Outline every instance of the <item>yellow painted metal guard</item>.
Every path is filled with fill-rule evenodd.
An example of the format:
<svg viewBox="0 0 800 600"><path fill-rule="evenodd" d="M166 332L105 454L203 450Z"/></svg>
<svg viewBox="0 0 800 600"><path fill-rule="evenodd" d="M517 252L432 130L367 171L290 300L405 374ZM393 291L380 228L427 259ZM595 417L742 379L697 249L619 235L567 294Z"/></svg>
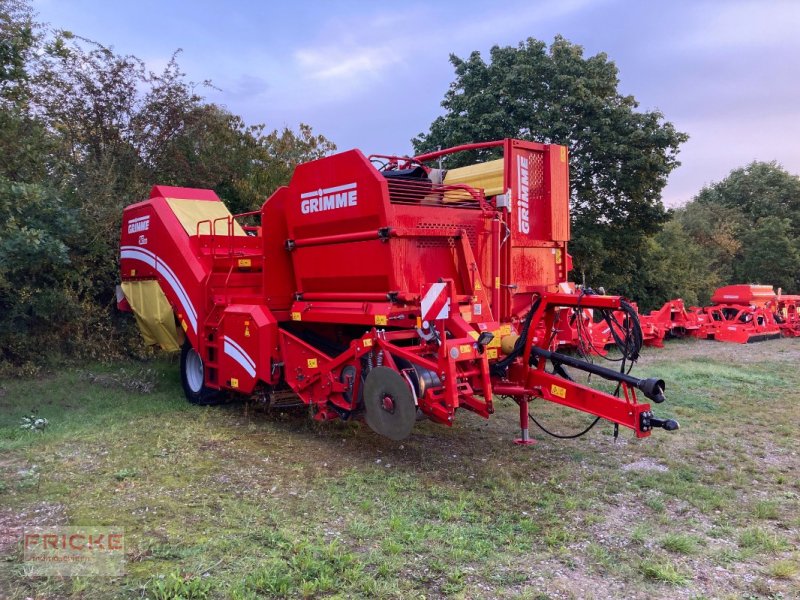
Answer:
<svg viewBox="0 0 800 600"><path fill-rule="evenodd" d="M213 222L217 219L223 219L215 223L215 235L228 235L228 223L227 218L231 217L231 213L222 202L167 198L166 200L188 235L193 236L198 232L197 224L207 220ZM239 224L231 219L233 235L238 236L245 236L246 234ZM203 223L200 227L200 235L207 235L211 233L211 223Z"/></svg>
<svg viewBox="0 0 800 600"><path fill-rule="evenodd" d="M173 310L167 299L156 280L143 280L141 281L125 281L121 283L122 290L135 315L137 324L144 340L147 345L158 345L164 350L172 352L180 349Z"/></svg>
<svg viewBox="0 0 800 600"><path fill-rule="evenodd" d="M457 184L465 184L477 189L483 189L486 197L492 196L504 193L504 158L459 168L448 170L444 179L444 184L448 185Z"/></svg>

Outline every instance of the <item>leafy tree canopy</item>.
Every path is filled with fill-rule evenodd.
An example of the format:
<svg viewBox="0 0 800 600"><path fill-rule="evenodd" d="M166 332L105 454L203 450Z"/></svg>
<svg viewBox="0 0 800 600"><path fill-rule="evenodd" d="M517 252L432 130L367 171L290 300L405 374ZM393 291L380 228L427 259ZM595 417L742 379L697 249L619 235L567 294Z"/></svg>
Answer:
<svg viewBox="0 0 800 600"><path fill-rule="evenodd" d="M703 188L693 200L676 213L676 219L687 234L702 248L711 272L715 278L724 283L761 283L781 287L788 292L800 291L800 186L800 178L789 173L775 162L754 162L746 166L733 170L725 179Z"/></svg>
<svg viewBox="0 0 800 600"><path fill-rule="evenodd" d="M450 55L456 76L442 102L446 114L434 120L429 131L411 140L417 153L464 143L510 137L567 145L570 152L571 199L573 222L573 242L576 270L586 276L587 282L636 296L638 282L633 279L639 268L634 257L645 249L647 237L659 230L668 217L659 196L671 171L678 166L677 155L680 144L689 139L656 111L640 112L634 96L620 94L617 66L603 53L585 59L582 48L558 36L548 48L544 42L531 38L514 47L492 47L489 63L476 51L465 59ZM464 157L461 163L449 162L448 167L492 157L491 152L480 151Z"/></svg>
<svg viewBox="0 0 800 600"><path fill-rule="evenodd" d="M111 48L64 31L52 32L36 22L29 4L23 0L0 0L0 365L42 359L42 350L96 357L118 353L139 336L128 335L129 319L120 319L113 309L121 215L124 205L143 199L154 183L214 189L234 213L257 209L273 190L287 181L297 163L320 157L336 147L324 136L313 133L309 125L268 131L264 125L251 126L222 107L205 102L200 94L202 87L187 80L179 65L177 52L162 72L153 74L138 57L118 54Z"/></svg>
<svg viewBox="0 0 800 600"><path fill-rule="evenodd" d="M759 219L771 216L789 220L791 231L796 235L800 235L800 177L790 174L776 162L761 162L755 161L744 167L735 169L723 180L703 188L690 204L708 207L722 207L735 212L739 217L739 227L749 228Z"/></svg>
<svg viewBox="0 0 800 600"><path fill-rule="evenodd" d="M37 26L33 19L33 13L30 7L24 2L17 0L3 0L0 4L0 104L5 110L12 106L15 101L20 101L24 96L25 85L27 80L27 63L36 39Z"/></svg>

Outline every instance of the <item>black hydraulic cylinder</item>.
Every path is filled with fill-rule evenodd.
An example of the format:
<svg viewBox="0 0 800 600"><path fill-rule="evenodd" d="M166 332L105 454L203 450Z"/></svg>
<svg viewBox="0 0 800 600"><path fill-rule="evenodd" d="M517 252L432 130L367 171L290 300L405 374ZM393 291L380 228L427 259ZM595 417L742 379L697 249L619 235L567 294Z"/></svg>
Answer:
<svg viewBox="0 0 800 600"><path fill-rule="evenodd" d="M665 381L656 378L640 379L618 371L597 365L566 355L533 346L531 350L533 355L549 360L553 363L566 365L598 376L608 380L625 383L642 391L646 397L657 403L664 402Z"/></svg>

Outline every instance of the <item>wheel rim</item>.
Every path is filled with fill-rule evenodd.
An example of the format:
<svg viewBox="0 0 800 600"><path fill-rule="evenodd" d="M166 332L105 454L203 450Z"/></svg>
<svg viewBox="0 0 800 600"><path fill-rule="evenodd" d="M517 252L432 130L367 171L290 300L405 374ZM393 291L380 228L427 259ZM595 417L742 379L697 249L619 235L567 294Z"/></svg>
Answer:
<svg viewBox="0 0 800 600"><path fill-rule="evenodd" d="M193 393L199 393L203 387L204 379L204 372L203 363L201 357L194 349L190 349L187 355L185 367L187 384Z"/></svg>

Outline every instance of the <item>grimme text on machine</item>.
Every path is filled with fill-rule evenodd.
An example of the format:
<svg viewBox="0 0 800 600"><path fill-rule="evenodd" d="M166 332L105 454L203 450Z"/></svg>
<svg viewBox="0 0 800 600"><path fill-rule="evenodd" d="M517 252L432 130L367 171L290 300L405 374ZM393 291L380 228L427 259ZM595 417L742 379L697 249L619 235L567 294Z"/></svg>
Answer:
<svg viewBox="0 0 800 600"><path fill-rule="evenodd" d="M309 405L318 420L361 418L377 433L397 441L410 435L419 417L450 426L460 408L487 418L494 412L494 397L509 398L519 405L520 444L531 443L528 431L530 402L543 399L591 414L646 437L655 428L678 429L675 420L656 418L647 400L663 402L665 383L657 378L641 379L629 374L644 339L636 309L620 298L570 285L568 150L562 146L507 139L461 146L414 157L369 156L353 149L299 165L287 186L279 188L258 211L233 216L211 190L155 186L149 198L124 209L120 256L121 280L117 305L134 313L146 342L181 353L181 379L190 402L212 404L223 393L255 394L277 403L290 399ZM569 329L585 335L579 324L588 310L595 323L606 323L619 357L615 368L604 367L577 356L557 352L560 333ZM436 167L462 152L476 157L489 152L501 157L447 170ZM583 371L617 384L613 394L576 380L569 372Z"/></svg>

